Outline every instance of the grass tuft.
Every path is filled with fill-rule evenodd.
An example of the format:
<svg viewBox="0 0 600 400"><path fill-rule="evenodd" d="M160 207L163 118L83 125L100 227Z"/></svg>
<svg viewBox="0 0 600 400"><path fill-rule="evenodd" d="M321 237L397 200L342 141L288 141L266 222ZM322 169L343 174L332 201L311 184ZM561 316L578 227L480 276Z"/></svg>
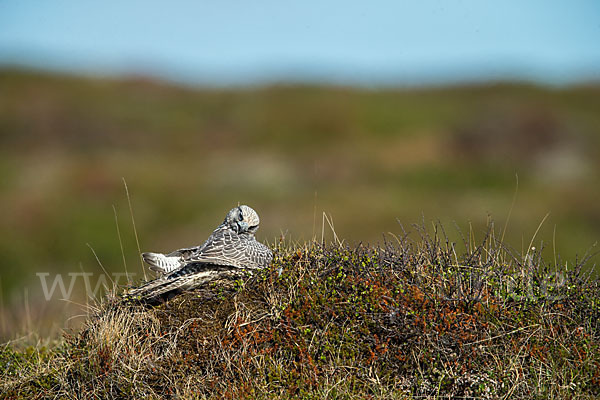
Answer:
<svg viewBox="0 0 600 400"><path fill-rule="evenodd" d="M421 230L421 240L414 242L401 238L377 247L310 244L299 246L278 246L273 265L244 280L215 282L207 287L183 294L153 309L129 304L114 296L102 300L81 331L65 335L63 341L52 349L4 347L0 353L0 389L6 398L78 398L84 395L94 398L280 398L500 398L535 399L596 398L600 395L600 283L581 274L582 262L574 268L558 271L541 259L539 250L531 250L522 258L495 241L491 230L479 245L468 245L462 255L442 235Z"/></svg>

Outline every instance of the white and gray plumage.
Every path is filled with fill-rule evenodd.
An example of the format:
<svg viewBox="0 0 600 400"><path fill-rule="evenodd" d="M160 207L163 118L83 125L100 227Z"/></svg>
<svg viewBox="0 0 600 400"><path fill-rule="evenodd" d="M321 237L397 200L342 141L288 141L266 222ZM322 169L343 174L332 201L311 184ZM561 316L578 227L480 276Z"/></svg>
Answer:
<svg viewBox="0 0 600 400"><path fill-rule="evenodd" d="M201 262L243 268L259 268L266 265L271 261L272 253L267 247L256 241L254 234L258 229L260 221L257 213L249 206L243 205L230 210L222 224L218 226L206 241L200 246L179 249L168 254L154 253L142 253L142 257L152 270L166 274L176 270L191 262Z"/></svg>
<svg viewBox="0 0 600 400"><path fill-rule="evenodd" d="M239 275L240 270L261 268L266 266L271 262L273 255L270 249L255 239L254 234L258 229L260 221L257 213L250 207L244 205L231 209L222 224L218 226L201 246L180 249L165 255L160 253L143 253L142 257L151 269L163 273L161 277L131 291L130 295L152 300L160 297L170 292L190 289L196 287L217 277Z"/></svg>

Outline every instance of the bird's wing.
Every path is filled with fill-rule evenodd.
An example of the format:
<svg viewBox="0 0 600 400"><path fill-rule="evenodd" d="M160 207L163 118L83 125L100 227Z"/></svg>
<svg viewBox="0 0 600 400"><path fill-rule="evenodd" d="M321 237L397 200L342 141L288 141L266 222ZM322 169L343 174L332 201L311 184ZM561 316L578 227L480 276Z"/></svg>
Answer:
<svg viewBox="0 0 600 400"><path fill-rule="evenodd" d="M235 279L244 276L245 271L237 268L224 266L218 266L200 263L189 263L181 268L162 277L149 282L137 288L132 289L126 293L125 297L130 299L143 301L152 304L158 303L169 298L171 296L186 290L194 289L216 279Z"/></svg>
<svg viewBox="0 0 600 400"><path fill-rule="evenodd" d="M244 234L240 235L230 230L222 230L213 234L209 240L197 253L190 257L189 262L198 262L213 263L217 265L227 265L242 268L253 268L262 267L266 265L271 261L272 255L268 248L255 240L253 236Z"/></svg>
<svg viewBox="0 0 600 400"><path fill-rule="evenodd" d="M185 261L187 260L201 249L204 244L203 245L185 248L179 249L172 252L166 255L167 257L171 257L175 256L180 257Z"/></svg>

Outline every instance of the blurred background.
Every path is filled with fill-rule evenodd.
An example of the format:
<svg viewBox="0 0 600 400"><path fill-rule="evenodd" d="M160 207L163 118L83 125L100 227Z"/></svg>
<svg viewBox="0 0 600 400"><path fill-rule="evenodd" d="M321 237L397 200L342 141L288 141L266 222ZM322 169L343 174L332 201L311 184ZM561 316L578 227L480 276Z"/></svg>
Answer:
<svg viewBox="0 0 600 400"><path fill-rule="evenodd" d="M136 282L143 278L137 241L142 251L165 251L201 243L237 203L252 205L262 218L258 239L272 243L334 238L324 213L332 220L337 237L349 245L382 243L416 224L441 221L451 239L462 243L461 234L481 240L491 219L499 232L507 225L505 242L521 255L533 240L550 264L572 265L600 239L600 4L596 1L466 1L280 2L105 1L100 4L71 0L33 3L7 0L0 2L0 296L0 341L32 334L55 337L63 327L77 327L92 292L128 271Z"/></svg>

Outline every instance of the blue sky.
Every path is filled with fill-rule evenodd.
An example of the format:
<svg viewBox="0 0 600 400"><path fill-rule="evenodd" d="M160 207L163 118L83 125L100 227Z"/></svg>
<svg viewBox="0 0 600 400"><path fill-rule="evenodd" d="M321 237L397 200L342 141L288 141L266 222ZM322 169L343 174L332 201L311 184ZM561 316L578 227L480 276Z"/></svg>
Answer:
<svg viewBox="0 0 600 400"><path fill-rule="evenodd" d="M500 1L476 0L352 1L348 0L258 1L225 0L217 1L170 1L136 0L95 2L84 0L0 0L0 64L18 64L50 69L99 74L142 73L185 82L216 85L247 84L288 80L367 85L449 83L478 80L515 78L550 84L561 84L600 78L600 0L554 0Z"/></svg>

